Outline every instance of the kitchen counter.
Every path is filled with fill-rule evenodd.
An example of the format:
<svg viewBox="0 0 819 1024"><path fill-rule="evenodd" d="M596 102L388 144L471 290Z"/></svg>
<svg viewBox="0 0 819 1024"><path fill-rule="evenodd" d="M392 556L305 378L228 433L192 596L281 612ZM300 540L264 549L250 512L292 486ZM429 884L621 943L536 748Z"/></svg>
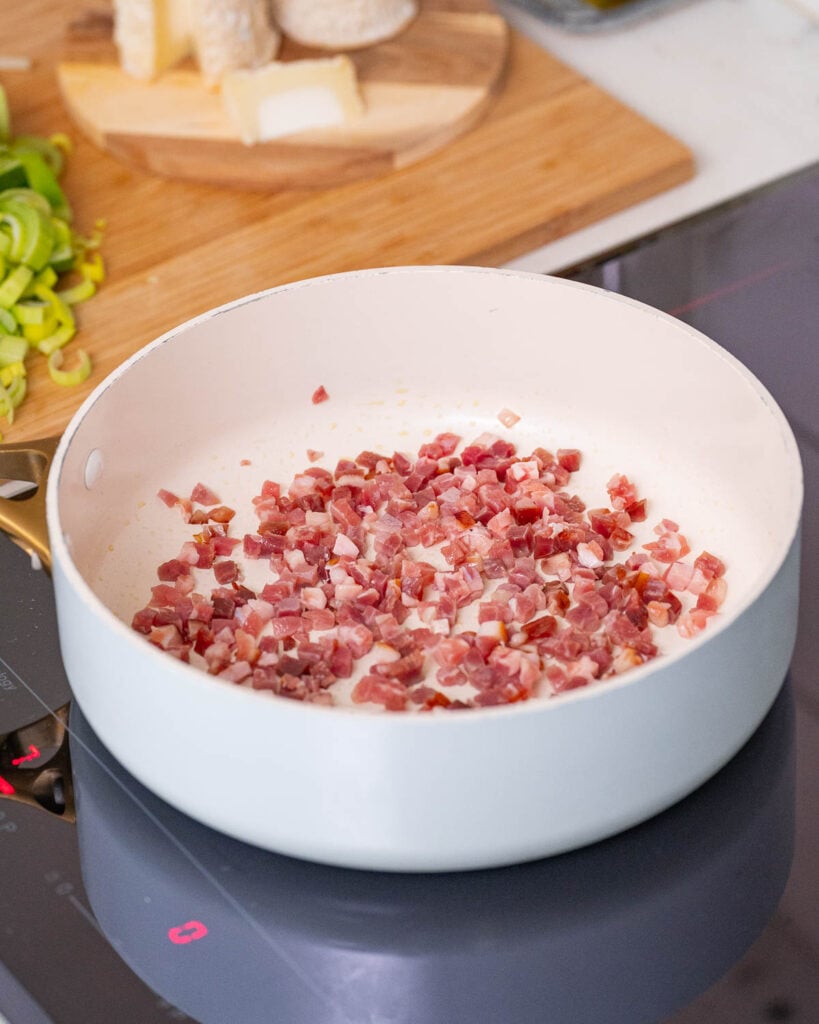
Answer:
<svg viewBox="0 0 819 1024"><path fill-rule="evenodd" d="M535 272L557 272L628 247L630 242L819 162L819 0L695 0L666 9L646 21L598 34L573 34L538 21L507 2L500 5L515 27L693 148L698 174L686 184L523 256L506 265ZM706 229L696 223L626 257L618 274L623 293L674 313L727 346L765 380L799 431L808 482L807 511L817 508L819 457L816 450L815 368L805 324L815 322L816 232L800 218L801 207L816 214L817 186L807 181L792 202L767 192L763 213L750 221L742 210L725 211ZM819 959L817 784L819 777L819 704L815 689L817 597L814 585L819 533L813 512L805 521L802 629L788 689L795 714L798 753L795 858L791 877L776 914L740 964L665 1024L736 1024L736 1020L815 1020L817 1005L816 972ZM3 932L13 952L42 970L30 994L0 961L0 1001L12 1024L68 1020L57 1012L48 1016L31 1001L46 999L51 985L65 1014L75 1006L60 984L66 961L77 988L76 1007L85 1024L114 1016L92 1017L109 969L116 998L147 1001L155 1020L182 1020L184 1015L133 977L97 927L82 887L77 849L59 856L74 834L66 824L34 810L34 824L43 831L31 858L8 859L30 877L26 885L15 886L6 867L6 896L22 892L23 922L15 933L6 913ZM664 857L683 849L660 834L656 856L640 862L653 827L683 826L694 854L709 855L702 826L669 815L638 833L622 864L652 864L644 879L649 892ZM740 790L761 816L774 813L773 796L789 797L770 784L788 781L783 760L780 778L767 771ZM760 850L771 852L767 838L789 839L778 818L747 819L748 865L758 864ZM669 919L674 925L714 911L707 886L699 903L692 903L689 890L717 874L683 871L685 913ZM32 608L43 610L15 588L12 600L23 609L45 662L57 651ZM750 878L735 868L742 849L727 831L724 865L738 894ZM204 905L193 898L169 909L169 921L181 920ZM407 961L407 978L417 980L422 959L417 950ZM642 913L648 902L630 900L622 914ZM170 833L157 834L148 848L161 853ZM0 536L0 555L23 557ZM316 930L305 946L322 951L322 937ZM133 887L140 910L154 898ZM645 978L663 979L647 956ZM172 964L165 945L153 950L164 965ZM371 956L370 963L402 965L400 959ZM485 932L480 948L491 955L492 931ZM622 991L624 1019L633 991ZM572 934L578 934L576 908L571 908ZM2 654L13 657L8 630ZM724 931L725 921L715 918L714 936ZM40 573L27 581L48 589ZM604 908L617 905L614 885ZM64 939L63 924L81 939ZM513 916L505 912L500 920L507 929ZM705 866L723 864L714 854ZM634 917L643 935L645 918ZM88 843L98 857L104 848ZM51 678L39 670L31 678Z"/></svg>
<svg viewBox="0 0 819 1024"><path fill-rule="evenodd" d="M819 160L819 0L682 0L641 20L604 30L573 32L538 19L507 0L498 4L511 23L558 57L692 148L697 170L691 181L505 264L516 269L549 273L573 266L813 164Z"/></svg>

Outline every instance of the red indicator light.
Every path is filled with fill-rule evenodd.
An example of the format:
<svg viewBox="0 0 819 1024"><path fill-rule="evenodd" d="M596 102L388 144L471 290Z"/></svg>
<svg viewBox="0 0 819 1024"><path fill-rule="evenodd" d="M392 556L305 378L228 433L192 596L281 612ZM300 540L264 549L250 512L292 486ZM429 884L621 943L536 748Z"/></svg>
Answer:
<svg viewBox="0 0 819 1024"><path fill-rule="evenodd" d="M208 930L204 924L195 920L187 922L183 925L171 928L168 932L168 938L175 944L187 944L191 942L199 940L208 934Z"/></svg>
<svg viewBox="0 0 819 1024"><path fill-rule="evenodd" d="M16 766L20 764L34 760L40 757L40 752L37 747L33 745L29 745L28 749L29 753L25 755L12 760L12 765Z"/></svg>
<svg viewBox="0 0 819 1024"><path fill-rule="evenodd" d="M0 777L0 794L7 795L12 795L15 791L14 787L1 776Z"/></svg>

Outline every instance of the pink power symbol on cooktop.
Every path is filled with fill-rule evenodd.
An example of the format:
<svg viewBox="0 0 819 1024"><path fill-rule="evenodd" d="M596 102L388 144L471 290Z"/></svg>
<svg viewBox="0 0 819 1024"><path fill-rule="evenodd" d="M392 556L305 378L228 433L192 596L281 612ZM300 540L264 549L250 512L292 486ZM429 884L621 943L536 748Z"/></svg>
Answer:
<svg viewBox="0 0 819 1024"><path fill-rule="evenodd" d="M202 922L195 920L191 920L182 925L170 928L168 932L168 938L175 944L181 945L196 941L202 938L208 934L208 929Z"/></svg>
<svg viewBox="0 0 819 1024"><path fill-rule="evenodd" d="M13 786L6 780L0 775L0 794L6 795L10 795L14 794L15 790Z"/></svg>

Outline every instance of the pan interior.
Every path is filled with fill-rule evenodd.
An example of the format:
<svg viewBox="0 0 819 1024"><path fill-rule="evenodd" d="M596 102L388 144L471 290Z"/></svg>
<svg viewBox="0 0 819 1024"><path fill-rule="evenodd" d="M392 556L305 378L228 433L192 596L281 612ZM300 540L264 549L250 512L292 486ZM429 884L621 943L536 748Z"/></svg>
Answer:
<svg viewBox="0 0 819 1024"><path fill-rule="evenodd" d="M159 563L175 556L192 530L155 497L160 487L184 496L201 480L238 512L232 532L240 535L256 527L250 501L266 478L286 483L309 464L307 449L325 453L316 464L327 468L364 450L412 452L440 431L453 431L468 441L487 431L513 441L523 454L535 447L579 447L584 463L569 485L591 507L608 504L605 483L616 472L628 474L650 505L645 534L664 516L679 523L695 554L706 548L728 565L729 595L715 628L723 628L773 574L789 548L798 521L801 493L798 457L790 430L770 396L733 358L692 330L653 310L588 287L537 276L459 268L409 268L320 279L264 293L200 318L157 341L100 386L71 425L57 490L60 524L73 561L92 592L125 624L146 601ZM514 411L521 420L508 429L497 418L502 408ZM323 384L330 400L314 405L310 396ZM688 644L674 635L665 649L670 653Z"/></svg>

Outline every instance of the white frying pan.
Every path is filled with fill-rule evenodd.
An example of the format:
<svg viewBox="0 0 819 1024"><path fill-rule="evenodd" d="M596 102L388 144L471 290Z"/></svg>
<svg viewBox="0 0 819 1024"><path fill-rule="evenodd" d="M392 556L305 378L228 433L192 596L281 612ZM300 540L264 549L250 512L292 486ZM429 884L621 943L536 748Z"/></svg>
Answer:
<svg viewBox="0 0 819 1024"><path fill-rule="evenodd" d="M533 275L469 268L403 268L350 273L284 286L222 307L169 332L120 367L84 403L61 439L48 480L47 511L62 652L75 696L96 732L129 771L164 799L200 821L261 847L338 865L390 870L433 871L499 865L565 851L613 834L671 805L719 769L751 735L771 704L787 671L796 627L801 470L793 434L771 396L737 360L697 332L655 310L586 286ZM412 451L444 429L472 439L486 430L510 438L524 454L536 447L579 447L585 460L570 484L590 504L606 504L605 482L617 471L629 475L649 502L649 525L667 516L679 522L695 553L706 548L726 561L729 590L720 613L697 638L661 637L663 656L627 674L558 697L457 713L391 714L366 708L310 706L218 680L155 649L128 626L134 611L146 603L158 564L174 556L191 529L154 497L160 487L183 494L202 480L235 509L246 509L265 478L287 482L307 465L306 449L323 450L327 467L364 449ZM496 416L505 407L522 417L507 431ZM331 398L318 406L309 399L320 384Z"/></svg>

